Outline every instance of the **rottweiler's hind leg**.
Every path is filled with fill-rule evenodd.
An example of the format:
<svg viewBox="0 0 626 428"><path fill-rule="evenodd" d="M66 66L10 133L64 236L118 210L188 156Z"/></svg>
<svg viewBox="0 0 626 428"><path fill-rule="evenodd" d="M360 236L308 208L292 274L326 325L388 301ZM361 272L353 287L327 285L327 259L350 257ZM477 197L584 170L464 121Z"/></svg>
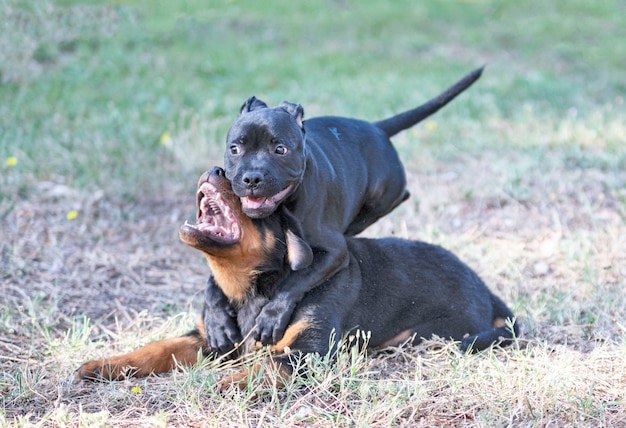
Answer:
<svg viewBox="0 0 626 428"><path fill-rule="evenodd" d="M144 377L149 375L167 372L173 370L177 365L191 366L197 362L198 352L206 349L206 343L201 326L183 336L150 343L130 353L103 359L89 361L80 366L77 372L77 378L81 380L97 381L102 380L119 380L131 377Z"/></svg>
<svg viewBox="0 0 626 428"><path fill-rule="evenodd" d="M518 331L515 326L513 331L507 326L498 326L461 339L460 348L465 353L469 348L473 352L483 351L493 345L502 347L510 345L515 341Z"/></svg>
<svg viewBox="0 0 626 428"><path fill-rule="evenodd" d="M247 388L250 380L255 380L261 389L278 388L285 388L291 376L295 374L293 369L301 369L300 365L294 366L294 361L299 360L307 352L324 351L324 341L321 346L315 342L319 339L318 331L314 326L314 320L300 314L292 324L288 326L282 339L270 346L264 352L270 351L271 355L257 362L221 379L217 386L217 390L221 392L233 386L241 390Z"/></svg>

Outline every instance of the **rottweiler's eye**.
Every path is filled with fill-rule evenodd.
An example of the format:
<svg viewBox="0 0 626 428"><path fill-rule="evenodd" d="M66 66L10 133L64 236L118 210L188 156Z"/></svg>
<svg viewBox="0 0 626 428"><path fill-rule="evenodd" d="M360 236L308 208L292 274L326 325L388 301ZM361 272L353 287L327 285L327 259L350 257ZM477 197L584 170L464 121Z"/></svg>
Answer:
<svg viewBox="0 0 626 428"><path fill-rule="evenodd" d="M288 151L286 147L282 145L279 145L275 147L275 153L279 155L285 155L287 152Z"/></svg>
<svg viewBox="0 0 626 428"><path fill-rule="evenodd" d="M231 145L229 148L230 154L235 155L239 154L240 152L240 150L238 146L236 145Z"/></svg>

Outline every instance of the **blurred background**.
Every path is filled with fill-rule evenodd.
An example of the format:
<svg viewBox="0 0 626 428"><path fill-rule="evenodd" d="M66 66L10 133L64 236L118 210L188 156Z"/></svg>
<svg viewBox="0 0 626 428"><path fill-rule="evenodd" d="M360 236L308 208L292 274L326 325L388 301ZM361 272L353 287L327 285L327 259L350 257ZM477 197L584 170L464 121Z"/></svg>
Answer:
<svg viewBox="0 0 626 428"><path fill-rule="evenodd" d="M330 114L377 120L425 101L474 68L487 64L484 77L467 93L428 122L401 135L397 143L410 169L428 170L431 159L485 152L531 152L533 158L552 150L562 151L572 162L617 167L623 164L624 123L626 7L624 1L544 1L510 2L494 0L459 1L387 2L338 0L310 1L146 1L3 0L0 4L0 112L1 206L7 209L7 201L37 193L35 183L43 181L132 199L171 189L191 189L198 174L215 163L220 163L226 130L246 98L253 94L274 106L284 99L303 104L307 117Z"/></svg>

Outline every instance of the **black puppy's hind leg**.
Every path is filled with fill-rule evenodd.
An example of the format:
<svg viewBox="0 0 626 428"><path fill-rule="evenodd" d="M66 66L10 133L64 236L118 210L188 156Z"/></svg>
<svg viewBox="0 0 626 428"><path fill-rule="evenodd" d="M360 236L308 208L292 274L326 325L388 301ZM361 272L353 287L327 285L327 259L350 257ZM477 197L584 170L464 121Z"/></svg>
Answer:
<svg viewBox="0 0 626 428"><path fill-rule="evenodd" d="M373 196L369 198L369 202L366 202L356 217L348 227L345 233L346 236L355 236L363 231L378 220L391 212L399 205L410 197L410 193L405 187L404 190L388 203L382 198L388 198L393 195L388 194L384 196L382 194Z"/></svg>

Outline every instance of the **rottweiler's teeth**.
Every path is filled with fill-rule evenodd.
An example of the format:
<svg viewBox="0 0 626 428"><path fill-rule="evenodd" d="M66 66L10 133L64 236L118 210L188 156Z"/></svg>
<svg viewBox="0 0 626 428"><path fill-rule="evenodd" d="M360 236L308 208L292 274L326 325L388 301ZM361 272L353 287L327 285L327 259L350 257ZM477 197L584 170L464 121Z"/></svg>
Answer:
<svg viewBox="0 0 626 428"><path fill-rule="evenodd" d="M208 204L210 208L214 211L215 214L220 213L220 207L215 199L211 199Z"/></svg>

